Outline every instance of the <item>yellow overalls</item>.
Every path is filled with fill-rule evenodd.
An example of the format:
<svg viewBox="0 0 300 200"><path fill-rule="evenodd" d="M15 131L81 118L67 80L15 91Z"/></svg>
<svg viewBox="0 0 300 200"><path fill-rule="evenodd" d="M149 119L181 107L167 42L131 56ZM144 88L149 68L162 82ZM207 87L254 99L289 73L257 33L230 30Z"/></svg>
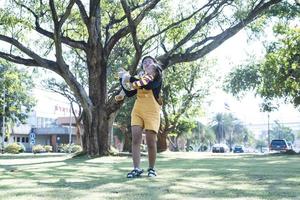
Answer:
<svg viewBox="0 0 300 200"><path fill-rule="evenodd" d="M159 129L160 123L160 106L157 102L153 94L152 90L141 89L137 89L137 98L134 105L131 115L131 126L133 126L137 125L142 127L143 129L148 130L154 130L157 134Z"/></svg>

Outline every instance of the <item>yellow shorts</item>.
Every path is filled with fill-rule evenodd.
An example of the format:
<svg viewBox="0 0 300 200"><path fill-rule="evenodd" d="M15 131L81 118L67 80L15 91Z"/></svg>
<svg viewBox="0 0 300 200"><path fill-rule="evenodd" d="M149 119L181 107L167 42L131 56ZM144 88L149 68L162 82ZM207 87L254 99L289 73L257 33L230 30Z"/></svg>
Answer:
<svg viewBox="0 0 300 200"><path fill-rule="evenodd" d="M159 129L160 123L160 106L157 102L153 94L152 90L140 89L138 89L137 94L137 99L134 105L134 107L131 114L131 126L141 126L143 129L155 131L157 134Z"/></svg>

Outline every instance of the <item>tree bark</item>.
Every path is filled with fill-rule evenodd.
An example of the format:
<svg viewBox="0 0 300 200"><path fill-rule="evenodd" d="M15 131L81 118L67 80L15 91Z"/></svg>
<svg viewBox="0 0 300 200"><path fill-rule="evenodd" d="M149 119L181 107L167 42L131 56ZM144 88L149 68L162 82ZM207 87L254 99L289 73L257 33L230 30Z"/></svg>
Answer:
<svg viewBox="0 0 300 200"><path fill-rule="evenodd" d="M80 122L77 122L76 120L76 144L82 146L81 129L81 127Z"/></svg>
<svg viewBox="0 0 300 200"><path fill-rule="evenodd" d="M167 133L165 133L161 131L160 130L157 136L157 151L160 152L166 151L168 148L167 137Z"/></svg>
<svg viewBox="0 0 300 200"><path fill-rule="evenodd" d="M131 152L132 138L130 128L130 127L129 125L124 133L124 138L125 136L123 150L125 152Z"/></svg>

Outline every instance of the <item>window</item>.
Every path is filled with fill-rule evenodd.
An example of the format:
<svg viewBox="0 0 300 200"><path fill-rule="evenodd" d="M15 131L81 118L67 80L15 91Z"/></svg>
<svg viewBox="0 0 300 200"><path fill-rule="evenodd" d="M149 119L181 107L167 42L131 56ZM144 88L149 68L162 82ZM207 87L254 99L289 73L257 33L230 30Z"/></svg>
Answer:
<svg viewBox="0 0 300 200"><path fill-rule="evenodd" d="M26 137L26 143L29 143L29 137Z"/></svg>
<svg viewBox="0 0 300 200"><path fill-rule="evenodd" d="M17 142L20 142L20 137L17 137Z"/></svg>
<svg viewBox="0 0 300 200"><path fill-rule="evenodd" d="M16 140L15 135L13 138L14 143Z"/></svg>
<svg viewBox="0 0 300 200"><path fill-rule="evenodd" d="M22 137L22 143L25 143L25 137Z"/></svg>

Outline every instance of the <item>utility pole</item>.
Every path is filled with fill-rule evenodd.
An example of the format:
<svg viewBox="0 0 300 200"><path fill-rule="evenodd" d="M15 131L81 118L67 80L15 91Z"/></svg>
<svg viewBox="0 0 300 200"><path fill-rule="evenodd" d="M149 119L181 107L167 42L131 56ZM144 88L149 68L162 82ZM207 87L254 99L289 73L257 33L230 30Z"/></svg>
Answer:
<svg viewBox="0 0 300 200"><path fill-rule="evenodd" d="M70 107L69 111L70 109L69 115L70 113L69 118L69 147L70 147L72 140L72 131L71 126L72 122L71 115L71 105L72 107L71 102L70 100Z"/></svg>
<svg viewBox="0 0 300 200"><path fill-rule="evenodd" d="M268 111L268 132L267 130L268 134L268 146L270 152L270 130L269 125L270 115Z"/></svg>
<svg viewBox="0 0 300 200"><path fill-rule="evenodd" d="M3 93L3 117L2 121L3 119L2 124L2 154L4 153L4 149L5 135L5 85L3 82L3 88L4 86Z"/></svg>

